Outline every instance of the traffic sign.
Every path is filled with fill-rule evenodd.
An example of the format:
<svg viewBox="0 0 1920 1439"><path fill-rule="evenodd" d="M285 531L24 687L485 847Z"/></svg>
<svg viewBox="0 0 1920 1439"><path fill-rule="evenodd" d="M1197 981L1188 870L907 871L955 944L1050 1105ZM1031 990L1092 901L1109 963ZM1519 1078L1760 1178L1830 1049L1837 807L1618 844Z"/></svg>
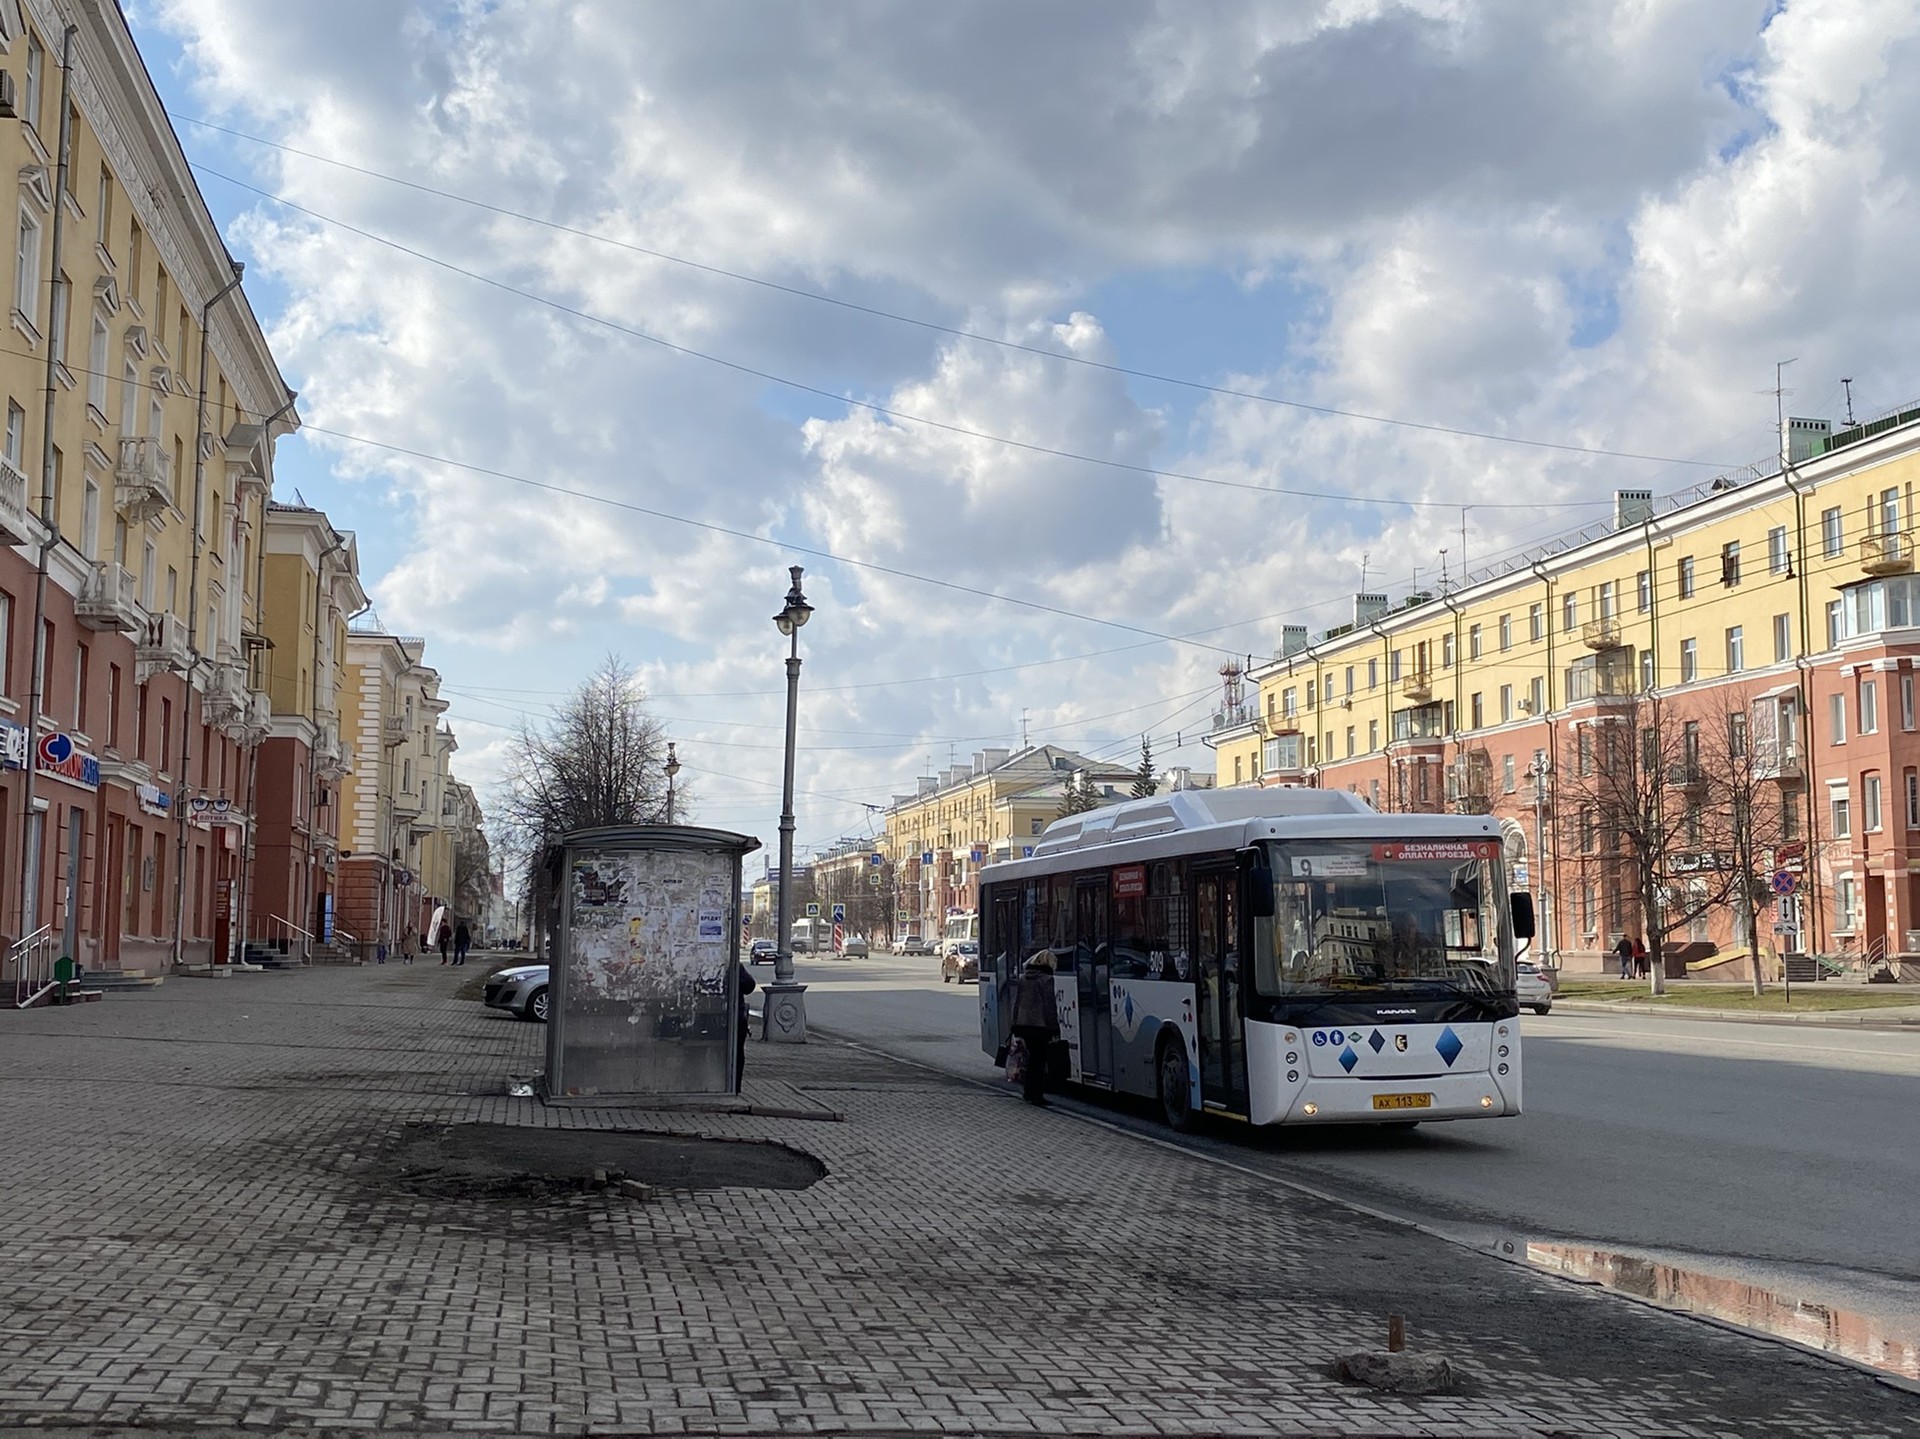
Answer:
<svg viewBox="0 0 1920 1439"><path fill-rule="evenodd" d="M808 902L805 908L807 917L812 918L820 917L821 909L819 902Z"/></svg>
<svg viewBox="0 0 1920 1439"><path fill-rule="evenodd" d="M877 852L870 855L869 860L869 864L877 867L884 864L884 856Z"/></svg>
<svg viewBox="0 0 1920 1439"><path fill-rule="evenodd" d="M846 906L844 902L835 902L832 906L831 918L835 924L843 924L846 919Z"/></svg>
<svg viewBox="0 0 1920 1439"><path fill-rule="evenodd" d="M926 866L931 866L934 861L934 855L932 851L923 851L921 858L921 863Z"/></svg>
<svg viewBox="0 0 1920 1439"><path fill-rule="evenodd" d="M1771 880L1771 888L1774 895L1785 896L1793 894L1797 887L1797 879L1793 874L1783 869L1775 872Z"/></svg>

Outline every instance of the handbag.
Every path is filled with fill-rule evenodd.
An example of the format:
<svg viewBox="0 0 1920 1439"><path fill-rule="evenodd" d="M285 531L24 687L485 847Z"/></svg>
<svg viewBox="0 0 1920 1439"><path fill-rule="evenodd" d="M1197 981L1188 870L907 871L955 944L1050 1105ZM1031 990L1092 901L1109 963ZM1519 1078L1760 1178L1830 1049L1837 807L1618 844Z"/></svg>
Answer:
<svg viewBox="0 0 1920 1439"><path fill-rule="evenodd" d="M1008 1044L1005 1068L1007 1082L1011 1084L1023 1084L1027 1076L1028 1066L1032 1062L1026 1042L1023 1038L1016 1036Z"/></svg>
<svg viewBox="0 0 1920 1439"><path fill-rule="evenodd" d="M1049 1040L1046 1049L1046 1074L1050 1084L1065 1084L1069 1077L1071 1049L1067 1039L1056 1036Z"/></svg>

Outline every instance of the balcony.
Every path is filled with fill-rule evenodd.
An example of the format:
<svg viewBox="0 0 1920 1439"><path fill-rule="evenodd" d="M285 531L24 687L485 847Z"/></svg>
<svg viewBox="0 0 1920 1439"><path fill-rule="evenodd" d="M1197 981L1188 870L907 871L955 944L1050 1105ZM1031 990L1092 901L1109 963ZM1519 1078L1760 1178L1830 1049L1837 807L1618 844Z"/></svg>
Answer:
<svg viewBox="0 0 1920 1439"><path fill-rule="evenodd" d="M1755 778L1786 783L1799 782L1805 780L1805 770L1799 745L1795 743L1781 744L1767 744L1762 742L1755 745L1753 766Z"/></svg>
<svg viewBox="0 0 1920 1439"><path fill-rule="evenodd" d="M115 477L115 508L127 518L136 523L153 518L173 505L172 459L156 436L122 437Z"/></svg>
<svg viewBox="0 0 1920 1439"><path fill-rule="evenodd" d="M384 719L382 725L382 741L384 746L389 748L396 747L403 743L407 734L406 720L399 716L389 716Z"/></svg>
<svg viewBox="0 0 1920 1439"><path fill-rule="evenodd" d="M1705 789L1707 781L1706 771L1698 762L1683 761L1668 765L1666 778L1668 787L1672 788L1691 791Z"/></svg>
<svg viewBox="0 0 1920 1439"><path fill-rule="evenodd" d="M31 515L28 498L29 482L24 472L10 461L0 457L0 544L26 544L33 538Z"/></svg>
<svg viewBox="0 0 1920 1439"><path fill-rule="evenodd" d="M1583 642L1588 648L1597 651L1615 650L1624 647L1621 622L1618 617L1607 616L1586 621L1582 628Z"/></svg>
<svg viewBox="0 0 1920 1439"><path fill-rule="evenodd" d="M116 630L131 634L141 632L146 620L135 599L136 586L133 574L120 564L95 563L75 603L75 615L81 625L96 631Z"/></svg>
<svg viewBox="0 0 1920 1439"><path fill-rule="evenodd" d="M1430 670L1421 669L1409 672L1403 680L1402 689L1403 696L1408 700L1417 703L1425 703L1432 698L1432 675Z"/></svg>
<svg viewBox="0 0 1920 1439"><path fill-rule="evenodd" d="M244 724L249 704L249 699L245 671L236 665L212 664L204 671L203 712L207 723L221 729L235 728Z"/></svg>
<svg viewBox="0 0 1920 1439"><path fill-rule="evenodd" d="M185 628L181 621L171 614L153 614L146 617L143 629L136 637L136 682L144 684L158 674L184 669L188 656Z"/></svg>
<svg viewBox="0 0 1920 1439"><path fill-rule="evenodd" d="M1863 536L1859 543L1859 560L1861 569L1868 575L1881 576L1911 573L1913 569L1913 543L1910 536L1898 531Z"/></svg>
<svg viewBox="0 0 1920 1439"><path fill-rule="evenodd" d="M422 804L419 796L413 793L404 791L395 794L393 798L393 809L396 819L411 822L419 819L422 812Z"/></svg>

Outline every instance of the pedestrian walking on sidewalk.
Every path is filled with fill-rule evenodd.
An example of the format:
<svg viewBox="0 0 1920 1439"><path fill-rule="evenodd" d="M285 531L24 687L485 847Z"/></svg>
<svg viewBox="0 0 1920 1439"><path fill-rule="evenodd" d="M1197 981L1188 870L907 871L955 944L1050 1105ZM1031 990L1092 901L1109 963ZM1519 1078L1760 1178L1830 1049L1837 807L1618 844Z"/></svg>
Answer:
<svg viewBox="0 0 1920 1439"><path fill-rule="evenodd" d="M1061 1035L1054 984L1054 962L1051 953L1039 951L1029 959L1020 978L1015 982L1012 1006L1012 1035L1026 1046L1027 1058L1023 1079L1023 1097L1028 1104L1045 1107L1044 1087L1052 1043Z"/></svg>
<svg viewBox="0 0 1920 1439"><path fill-rule="evenodd" d="M746 966L736 961L738 991L736 1045L736 1070L734 1091L737 1095L742 1091L745 1052L750 1023L747 996L756 989L756 982Z"/></svg>
<svg viewBox="0 0 1920 1439"><path fill-rule="evenodd" d="M437 943L440 951L442 964L447 964L451 962L451 957L453 938L452 927L443 916L438 926Z"/></svg>
<svg viewBox="0 0 1920 1439"><path fill-rule="evenodd" d="M402 963L408 965L412 964L419 949L419 937L411 926L407 926L403 932L401 943Z"/></svg>
<svg viewBox="0 0 1920 1439"><path fill-rule="evenodd" d="M456 923L453 936L454 962L456 966L465 964L471 943L471 931L466 921L462 919Z"/></svg>
<svg viewBox="0 0 1920 1439"><path fill-rule="evenodd" d="M1650 956L1647 946L1639 937L1635 937L1632 943L1632 960L1635 976L1643 978L1650 977Z"/></svg>
<svg viewBox="0 0 1920 1439"><path fill-rule="evenodd" d="M1623 933L1614 947L1614 953L1619 964L1620 978L1632 978L1635 945L1633 940Z"/></svg>

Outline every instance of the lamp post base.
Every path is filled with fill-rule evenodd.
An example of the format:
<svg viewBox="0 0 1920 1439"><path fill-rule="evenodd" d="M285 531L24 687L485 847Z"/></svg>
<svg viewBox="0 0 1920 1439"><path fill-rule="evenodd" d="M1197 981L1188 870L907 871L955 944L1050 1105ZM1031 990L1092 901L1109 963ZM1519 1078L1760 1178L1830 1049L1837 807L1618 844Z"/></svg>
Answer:
<svg viewBox="0 0 1920 1439"><path fill-rule="evenodd" d="M775 981L763 986L764 1000L762 1041L804 1044L807 1040L804 995L807 986L799 983Z"/></svg>

